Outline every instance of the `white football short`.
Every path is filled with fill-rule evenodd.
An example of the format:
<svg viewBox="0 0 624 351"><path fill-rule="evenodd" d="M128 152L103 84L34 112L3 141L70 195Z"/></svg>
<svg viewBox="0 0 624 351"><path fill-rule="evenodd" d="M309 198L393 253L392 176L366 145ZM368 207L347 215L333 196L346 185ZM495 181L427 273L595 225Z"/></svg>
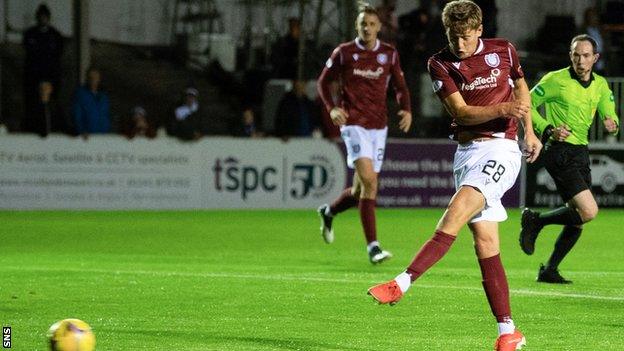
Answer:
<svg viewBox="0 0 624 351"><path fill-rule="evenodd" d="M518 144L515 140L497 138L483 141L475 141L459 145L455 154L454 163L454 175L456 191L462 186L471 186L477 189L484 195L486 202L485 208L478 214L471 219L470 223L485 221L501 222L507 219L507 213L501 202L504 193L514 185L520 171L522 154Z"/></svg>
<svg viewBox="0 0 624 351"><path fill-rule="evenodd" d="M347 151L347 163L349 168L354 168L354 161L360 158L368 158L372 160L375 173L380 172L383 163L387 134L387 127L383 129L366 129L360 126L352 125L345 125L340 128L341 132L341 136L345 143Z"/></svg>

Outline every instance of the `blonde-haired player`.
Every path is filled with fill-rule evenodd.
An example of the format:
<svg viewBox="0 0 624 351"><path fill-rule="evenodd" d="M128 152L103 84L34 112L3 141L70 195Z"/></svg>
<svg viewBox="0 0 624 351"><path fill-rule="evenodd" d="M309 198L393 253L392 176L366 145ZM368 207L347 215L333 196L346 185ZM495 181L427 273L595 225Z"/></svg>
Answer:
<svg viewBox="0 0 624 351"><path fill-rule="evenodd" d="M525 337L515 327L511 314L508 283L500 257L498 223L507 219L506 211L501 203L502 196L515 182L521 166L522 153L517 142L517 126L521 123L524 127L527 161L532 162L537 158L542 146L532 130L529 93L514 46L505 39L480 39L483 28L481 9L474 2L467 0L450 1L443 10L443 20L449 45L429 59L428 66L434 90L453 118L454 139L459 143L455 156L454 169L456 192L439 222L432 238L424 244L412 262L405 271L389 282L372 287L368 292L380 303L394 304L400 300L412 283L446 254L461 228L467 223L473 235L475 248L482 275L484 289L493 314L496 318L499 335L495 344L495 351L519 350L525 343Z"/></svg>

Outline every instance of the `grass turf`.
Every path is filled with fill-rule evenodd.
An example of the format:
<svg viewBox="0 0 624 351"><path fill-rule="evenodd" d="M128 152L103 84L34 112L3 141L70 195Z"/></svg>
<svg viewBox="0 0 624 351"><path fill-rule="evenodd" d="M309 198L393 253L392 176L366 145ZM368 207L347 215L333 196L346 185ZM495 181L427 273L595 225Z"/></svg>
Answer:
<svg viewBox="0 0 624 351"><path fill-rule="evenodd" d="M0 324L12 327L13 350L45 350L47 328L56 320L73 317L88 321L95 331L99 350L491 350L497 331L484 295L469 233L464 230L446 257L421 278L399 304L393 307L375 305L365 293L370 285L390 279L405 268L416 251L430 235L442 210L378 210L377 222L381 241L396 257L377 267L368 263L356 210L347 212L335 219L336 243L324 245L318 231L319 221L314 211L105 212L0 212ZM538 240L535 256L524 256L517 245L519 210L509 210L510 219L501 225L502 256L510 283L514 321L527 337L526 350L621 350L624 312L622 210L602 210L597 219L587 226L577 245L562 265L563 275L575 282L567 286L542 285L534 282L539 262L546 261L559 228L548 226Z"/></svg>

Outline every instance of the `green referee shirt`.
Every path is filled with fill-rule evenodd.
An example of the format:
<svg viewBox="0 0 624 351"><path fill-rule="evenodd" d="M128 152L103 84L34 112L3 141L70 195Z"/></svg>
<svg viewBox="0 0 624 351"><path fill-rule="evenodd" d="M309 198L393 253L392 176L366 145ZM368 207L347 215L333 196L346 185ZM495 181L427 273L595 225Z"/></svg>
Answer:
<svg viewBox="0 0 624 351"><path fill-rule="evenodd" d="M531 91L532 120L535 131L541 134L548 125L556 126L565 125L571 129L571 135L566 139L567 143L578 145L588 145L588 131L593 121L597 109L602 120L608 117L614 119L619 128L619 120L616 115L614 97L605 78L593 72L589 82L583 83L579 80L572 68L568 67L563 69L547 73ZM542 117L536 108L545 103L546 118Z"/></svg>

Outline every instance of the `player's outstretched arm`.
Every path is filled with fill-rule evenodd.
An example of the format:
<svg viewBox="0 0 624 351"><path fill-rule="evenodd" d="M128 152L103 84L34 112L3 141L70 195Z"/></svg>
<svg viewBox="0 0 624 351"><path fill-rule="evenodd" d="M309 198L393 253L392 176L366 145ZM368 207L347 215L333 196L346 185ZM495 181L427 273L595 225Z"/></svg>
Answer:
<svg viewBox="0 0 624 351"><path fill-rule="evenodd" d="M467 105L463 98L459 92L454 92L443 100L443 104L447 110L455 120L457 124L464 125L477 125L502 116L509 118L513 118L520 119L527 115L530 109L530 105L523 101L516 100L511 102L507 102L485 106L475 106Z"/></svg>

